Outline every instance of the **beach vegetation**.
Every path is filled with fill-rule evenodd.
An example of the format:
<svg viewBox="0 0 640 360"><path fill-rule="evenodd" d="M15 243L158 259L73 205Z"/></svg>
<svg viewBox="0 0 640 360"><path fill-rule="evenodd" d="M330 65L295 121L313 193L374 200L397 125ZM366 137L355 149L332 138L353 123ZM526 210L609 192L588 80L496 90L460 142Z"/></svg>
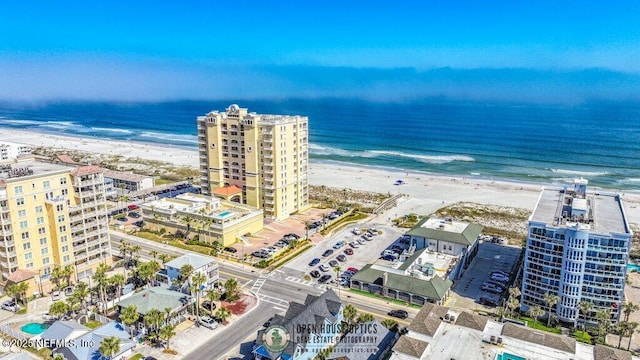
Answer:
<svg viewBox="0 0 640 360"><path fill-rule="evenodd" d="M345 215L338 220L332 223L323 230L321 232L322 235L327 235L346 226L347 225L359 221L368 217L370 215L358 211L352 210L351 212Z"/></svg>

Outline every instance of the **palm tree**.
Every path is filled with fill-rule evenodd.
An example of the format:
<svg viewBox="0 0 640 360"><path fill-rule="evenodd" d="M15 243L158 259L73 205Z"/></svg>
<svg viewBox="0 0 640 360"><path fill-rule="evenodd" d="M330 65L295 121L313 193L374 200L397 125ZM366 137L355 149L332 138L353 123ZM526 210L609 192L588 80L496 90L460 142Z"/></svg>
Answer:
<svg viewBox="0 0 640 360"><path fill-rule="evenodd" d="M71 296L66 299L66 304L69 310L75 314L80 309L81 305L81 303L79 299L75 296Z"/></svg>
<svg viewBox="0 0 640 360"><path fill-rule="evenodd" d="M51 275L51 281L56 285L57 291L61 291L61 284L60 280L62 279L63 275L63 269L60 267L55 267L51 272L50 277Z"/></svg>
<svg viewBox="0 0 640 360"><path fill-rule="evenodd" d="M617 335L619 336L619 341L617 347L619 349L621 348L621 344L623 336L626 336L629 327L629 323L625 321L621 321L617 323L615 327Z"/></svg>
<svg viewBox="0 0 640 360"><path fill-rule="evenodd" d="M543 301L547 304L548 308L548 316L547 327L551 327L550 326L552 315L552 310L555 305L559 302L559 296L555 294L552 294L548 292L548 293L544 294L543 299Z"/></svg>
<svg viewBox="0 0 640 360"><path fill-rule="evenodd" d="M588 314L592 311L593 307L593 303L591 302L586 301L582 300L584 301L580 301L578 305L580 314L583 314L583 318L582 322L583 328L583 332L586 331L586 326Z"/></svg>
<svg viewBox="0 0 640 360"><path fill-rule="evenodd" d="M339 277L341 272L341 268L342 267L338 266L333 269L336 274L336 285L338 289L338 296L340 299L340 286Z"/></svg>
<svg viewBox="0 0 640 360"><path fill-rule="evenodd" d="M200 320L199 319L199 311L200 295L202 291L201 288L206 282L207 280L206 276L202 273L198 272L192 276L192 284L193 288L196 298L196 321Z"/></svg>
<svg viewBox="0 0 640 360"><path fill-rule="evenodd" d="M136 269L136 275L139 279L143 281L145 285L149 285L154 278L156 273L160 270L161 266L157 261L153 260L149 262L141 263Z"/></svg>
<svg viewBox="0 0 640 360"><path fill-rule="evenodd" d="M629 351L632 338L633 334L635 333L636 329L639 325L639 323L637 322L632 322L628 323L627 333L629 338L627 349L627 351Z"/></svg>
<svg viewBox="0 0 640 360"><path fill-rule="evenodd" d="M132 327L138 320L140 316L139 316L136 305L130 305L123 308L122 309L120 313L120 320L126 325L130 327ZM133 339L133 330L130 335Z"/></svg>
<svg viewBox="0 0 640 360"><path fill-rule="evenodd" d="M120 339L114 336L112 336L103 339L100 343L99 349L99 353L105 358L110 359L119 352L120 348Z"/></svg>
<svg viewBox="0 0 640 360"><path fill-rule="evenodd" d="M58 318L67 313L67 312L69 308L67 304L65 302L61 301L57 301L57 302L52 303L49 309L49 314Z"/></svg>
<svg viewBox="0 0 640 360"><path fill-rule="evenodd" d="M384 327L390 330L390 331L397 332L398 328L398 322L392 319L386 319L381 322L381 323Z"/></svg>
<svg viewBox="0 0 640 360"><path fill-rule="evenodd" d="M106 273L108 270L108 265L102 263L98 265L98 266L92 278L96 282L98 290L100 301L104 307L103 310L105 317L107 312L106 295L106 290L108 283L108 279Z"/></svg>
<svg viewBox="0 0 640 360"><path fill-rule="evenodd" d="M213 241L211 245L212 245L211 255L213 256L217 256L222 250L223 248L222 244L218 241Z"/></svg>
<svg viewBox="0 0 640 360"><path fill-rule="evenodd" d="M639 310L640 306L637 305L631 302L627 302L623 304L624 321L627 322L629 321L629 316L634 312Z"/></svg>
<svg viewBox="0 0 640 360"><path fill-rule="evenodd" d="M63 268L62 273L62 274L65 278L67 286L71 286L72 285L71 280L71 276L74 274L75 270L74 266L72 265L67 265ZM76 276L76 281L78 280Z"/></svg>
<svg viewBox="0 0 640 360"><path fill-rule="evenodd" d="M171 307L166 307L164 308L165 320L165 324L169 324L169 322L171 315L172 311L173 311Z"/></svg>
<svg viewBox="0 0 640 360"><path fill-rule="evenodd" d="M179 273L179 278L182 283L187 283L187 287L190 287L191 283L191 274L192 276L194 270L192 265L188 264L185 264L180 268Z"/></svg>
<svg viewBox="0 0 640 360"><path fill-rule="evenodd" d="M160 328L159 337L167 341L167 344L166 349L169 350L170 348L170 339L174 336L176 335L175 328L176 327L172 325L163 326L161 330Z"/></svg>
<svg viewBox="0 0 640 360"><path fill-rule="evenodd" d="M538 321L540 316L544 315L545 311L541 308L538 306L534 306L529 309L529 314L534 320L534 322Z"/></svg>
<svg viewBox="0 0 640 360"><path fill-rule="evenodd" d="M209 300L212 304L212 306L210 308L210 316L213 317L214 317L213 311L214 307L213 306L214 302L220 299L220 293L219 293L215 290L212 289L207 292L205 296L207 300Z"/></svg>
<svg viewBox="0 0 640 360"><path fill-rule="evenodd" d="M157 309L151 309L144 317L144 322L148 329L150 333L152 332L157 335L157 333L164 319L164 313Z"/></svg>
<svg viewBox="0 0 640 360"><path fill-rule="evenodd" d="M88 285L84 282L79 282L76 286L73 293L72 298L73 298L77 299L78 303L80 303L87 314L86 298L89 294L90 293Z"/></svg>
<svg viewBox="0 0 640 360"><path fill-rule="evenodd" d="M520 307L520 302L517 298L512 296L512 297L508 298L510 299L506 302L506 306L509 311L509 315L512 319L513 316L513 312L516 311L514 310Z"/></svg>
<svg viewBox="0 0 640 360"><path fill-rule="evenodd" d="M185 215L182 219L182 220L186 225L187 226L186 230L185 239L189 240L189 233L191 229L191 224L193 220L193 217L189 215Z"/></svg>
<svg viewBox="0 0 640 360"><path fill-rule="evenodd" d="M604 334L605 338L608 333L611 322L611 318L609 309L605 309L607 310L598 310L595 315L595 316L598 321L598 337L600 337Z"/></svg>
<svg viewBox="0 0 640 360"><path fill-rule="evenodd" d="M151 255L154 260L157 258L158 254L158 252L154 250L151 250L149 253L150 257Z"/></svg>
<svg viewBox="0 0 640 360"><path fill-rule="evenodd" d="M357 310L352 304L348 304L344 307L343 314L343 319L347 324L349 326L353 325L357 316Z"/></svg>
<svg viewBox="0 0 640 360"><path fill-rule="evenodd" d="M163 253L158 256L158 257L161 261L163 265L169 260L171 256L168 254Z"/></svg>
<svg viewBox="0 0 640 360"><path fill-rule="evenodd" d="M221 323L224 323L232 314L230 310L228 308L224 307L219 307L215 314L215 317L219 319Z"/></svg>
<svg viewBox="0 0 640 360"><path fill-rule="evenodd" d="M6 286L5 292L11 297L15 297L26 306L28 301L28 299L26 295L29 288L28 282L20 282L22 283L13 284Z"/></svg>
<svg viewBox="0 0 640 360"><path fill-rule="evenodd" d="M237 300L239 296L238 293L238 287L237 280L233 278L230 278L225 281L224 285L225 291L225 299L228 301L232 301Z"/></svg>
<svg viewBox="0 0 640 360"><path fill-rule="evenodd" d="M109 283L115 286L118 298L120 300L122 293L122 287L126 284L126 280L123 274L115 274L110 278L109 279Z"/></svg>
<svg viewBox="0 0 640 360"><path fill-rule="evenodd" d="M137 264L139 259L138 253L141 251L141 247L139 245L135 245L131 247L130 248L130 254L131 260L135 260L136 265Z"/></svg>
<svg viewBox="0 0 640 360"><path fill-rule="evenodd" d="M65 360L64 356L63 355L58 353L53 356L53 360Z"/></svg>
<svg viewBox="0 0 640 360"><path fill-rule="evenodd" d="M520 296L521 294L521 292L519 288L517 287L510 287L508 291L510 295L510 297L514 297L516 298Z"/></svg>
<svg viewBox="0 0 640 360"><path fill-rule="evenodd" d="M356 322L359 323L363 323L372 321L375 319L373 315L371 313L367 313L365 312L361 314L358 317Z"/></svg>

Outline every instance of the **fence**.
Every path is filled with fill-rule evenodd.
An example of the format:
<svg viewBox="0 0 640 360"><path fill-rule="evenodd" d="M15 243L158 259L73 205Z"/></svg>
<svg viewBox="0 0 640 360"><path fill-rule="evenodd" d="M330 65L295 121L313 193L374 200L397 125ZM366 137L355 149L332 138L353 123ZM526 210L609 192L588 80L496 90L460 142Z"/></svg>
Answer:
<svg viewBox="0 0 640 360"><path fill-rule="evenodd" d="M21 332L13 329L6 325L0 325L0 332L1 332L13 338L14 338L21 340L25 340L29 338Z"/></svg>

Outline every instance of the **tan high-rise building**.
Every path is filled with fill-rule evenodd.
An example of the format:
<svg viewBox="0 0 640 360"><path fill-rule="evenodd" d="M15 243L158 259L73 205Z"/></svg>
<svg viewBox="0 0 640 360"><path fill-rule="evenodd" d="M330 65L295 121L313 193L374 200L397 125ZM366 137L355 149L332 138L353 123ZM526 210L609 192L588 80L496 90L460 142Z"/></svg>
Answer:
<svg viewBox="0 0 640 360"><path fill-rule="evenodd" d="M12 274L17 273L23 278L28 274L32 274L36 284L44 284L44 291L50 287L48 280L53 269L59 266L63 267L71 265L75 272L72 279L90 276L99 263L111 261L105 193L104 188L104 179L101 168L94 166L72 167L36 161L31 158L23 160L0 164L0 272L2 285L14 280ZM43 286L39 285L34 291L43 291Z"/></svg>
<svg viewBox="0 0 640 360"><path fill-rule="evenodd" d="M262 209L266 218L284 219L295 213L308 207L308 118L301 116L269 115L249 113L247 109L234 104L230 106L223 112L213 111L197 118L201 179L203 194L221 196L228 200L241 202Z"/></svg>

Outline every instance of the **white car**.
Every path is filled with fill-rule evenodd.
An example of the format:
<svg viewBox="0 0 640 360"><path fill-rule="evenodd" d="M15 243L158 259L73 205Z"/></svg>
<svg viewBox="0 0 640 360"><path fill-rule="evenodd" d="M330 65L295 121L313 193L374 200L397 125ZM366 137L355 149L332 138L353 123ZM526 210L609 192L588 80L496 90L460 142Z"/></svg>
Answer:
<svg viewBox="0 0 640 360"><path fill-rule="evenodd" d="M17 312L20 308L16 303L14 300L9 300L2 303L1 308L5 310L13 312Z"/></svg>
<svg viewBox="0 0 640 360"><path fill-rule="evenodd" d="M206 316L200 318L200 323L201 325L210 329L214 329L217 328L218 324L215 320L210 317Z"/></svg>
<svg viewBox="0 0 640 360"><path fill-rule="evenodd" d="M319 266L319 270L323 271L321 272L325 272L329 271L329 267L325 264L323 264Z"/></svg>
<svg viewBox="0 0 640 360"><path fill-rule="evenodd" d="M52 294L52 301L56 301L60 300L61 296L61 295L60 291L53 291Z"/></svg>
<svg viewBox="0 0 640 360"><path fill-rule="evenodd" d="M503 275L495 274L491 276L491 280L502 282L508 282L509 280L509 278Z"/></svg>

